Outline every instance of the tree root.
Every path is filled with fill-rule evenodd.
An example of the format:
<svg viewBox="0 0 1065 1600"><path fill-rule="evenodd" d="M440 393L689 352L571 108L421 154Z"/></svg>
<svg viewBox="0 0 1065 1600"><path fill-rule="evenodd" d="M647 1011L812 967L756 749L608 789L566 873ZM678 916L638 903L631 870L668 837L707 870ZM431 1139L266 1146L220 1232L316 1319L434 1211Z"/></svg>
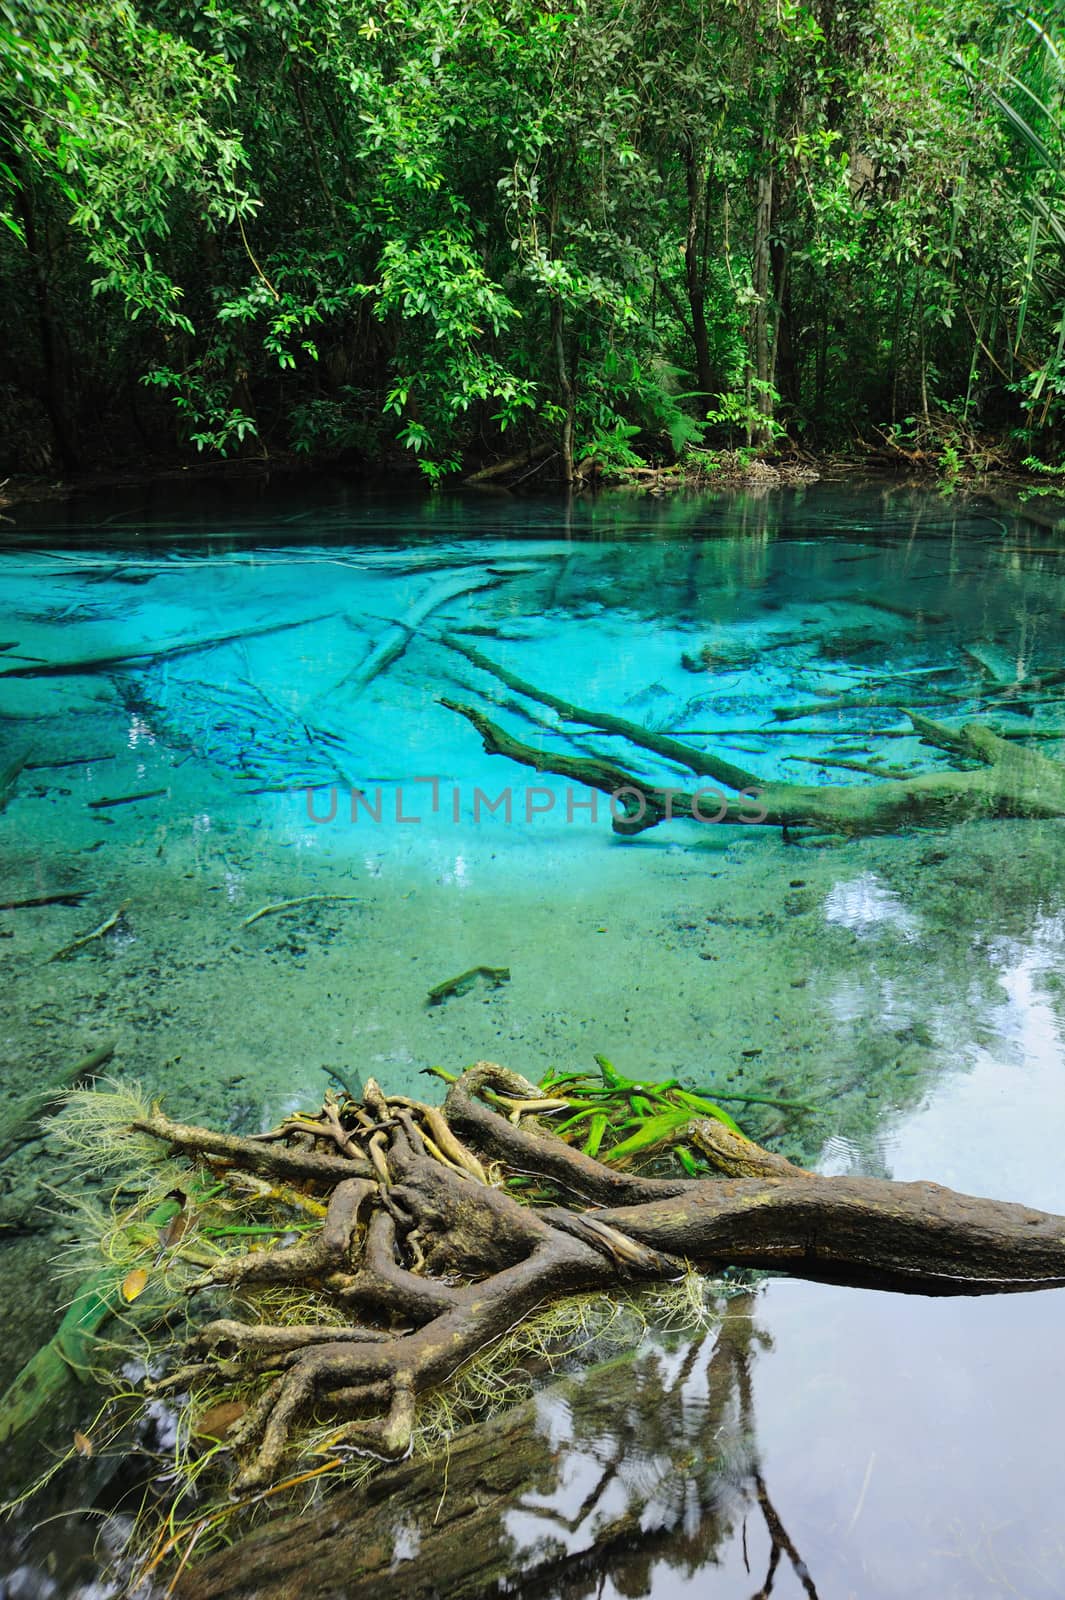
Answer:
<svg viewBox="0 0 1065 1600"><path fill-rule="evenodd" d="M722 1177L666 1180L611 1170L549 1133L525 1107L545 1103L533 1084L493 1063L479 1062L451 1085L443 1110L385 1094L371 1079L361 1100L328 1098L319 1118L292 1118L266 1140L241 1139L178 1123L156 1110L133 1126L221 1170L244 1170L298 1180L329 1203L319 1231L299 1245L233 1255L191 1282L192 1291L280 1286L325 1296L347 1322L326 1320L293 1324L221 1316L190 1335L181 1364L156 1387L170 1394L213 1376L266 1384L226 1439L237 1460L235 1486L243 1493L273 1483L300 1431L313 1419L336 1423L328 1446L396 1459L409 1449L418 1395L443 1382L550 1298L677 1276L690 1264L709 1270L733 1264L933 1293L999 1292L1065 1284L1065 1218L957 1194L934 1184L823 1176L805 1171L716 1121L694 1118L685 1135ZM521 1203L504 1186L514 1174L531 1174L559 1200L540 1207Z"/></svg>

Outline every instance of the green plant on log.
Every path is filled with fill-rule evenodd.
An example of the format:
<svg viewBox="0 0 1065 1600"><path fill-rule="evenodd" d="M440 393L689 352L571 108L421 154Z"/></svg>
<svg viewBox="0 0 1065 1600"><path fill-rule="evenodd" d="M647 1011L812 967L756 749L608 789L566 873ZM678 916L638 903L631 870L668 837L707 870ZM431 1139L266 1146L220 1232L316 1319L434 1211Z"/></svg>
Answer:
<svg viewBox="0 0 1065 1600"><path fill-rule="evenodd" d="M661 1081L625 1078L604 1055L596 1054L598 1073L548 1071L538 1084L543 1098L538 1108L540 1116L551 1114L551 1130L566 1142L609 1165L627 1169L637 1162L642 1166L662 1155L671 1156L689 1176L705 1175L711 1169L684 1139L693 1116L715 1118L738 1135L742 1130L727 1112L704 1096L690 1090L674 1078ZM750 1103L772 1104L798 1110L813 1109L804 1103L737 1094L733 1098ZM455 1076L435 1067L432 1073L451 1083ZM506 1104L489 1089L484 1096L491 1103ZM525 1187L526 1178L510 1179L511 1187Z"/></svg>
<svg viewBox="0 0 1065 1600"><path fill-rule="evenodd" d="M104 1216L83 1213L97 1265L103 1249L122 1336L96 1338L85 1361L95 1372L122 1365L122 1402L76 1434L70 1455L117 1447L123 1418L149 1401L176 1408L178 1445L145 1503L156 1507L137 1579L231 1534L235 1515L262 1516L281 1498L346 1473L364 1478L368 1462L400 1459L514 1392L516 1362L576 1349L599 1336L634 1339L648 1317L705 1315L706 1292L695 1275L764 1268L874 1280L880 1287L982 1293L1065 1283L1064 1219L923 1184L819 1176L748 1140L719 1110L706 1116L673 1085L658 1087L672 1107L692 1111L682 1137L718 1176L655 1176L632 1168L658 1142L649 1136L661 1114L650 1097L638 1116L644 1149L614 1145L614 1163L598 1159L551 1131L548 1120L580 1096L604 1095L619 1135L646 1085L600 1061L599 1085L553 1072L545 1089L494 1063L478 1062L449 1084L442 1107L366 1085L360 1097L327 1095L318 1113L296 1113L265 1135L247 1138L178 1122L122 1087L72 1093L64 1115L69 1161L122 1175L112 1208ZM28 1384L18 1380L0 1406L6 1438L27 1422ZM134 1394L128 1374L133 1356L146 1376Z"/></svg>

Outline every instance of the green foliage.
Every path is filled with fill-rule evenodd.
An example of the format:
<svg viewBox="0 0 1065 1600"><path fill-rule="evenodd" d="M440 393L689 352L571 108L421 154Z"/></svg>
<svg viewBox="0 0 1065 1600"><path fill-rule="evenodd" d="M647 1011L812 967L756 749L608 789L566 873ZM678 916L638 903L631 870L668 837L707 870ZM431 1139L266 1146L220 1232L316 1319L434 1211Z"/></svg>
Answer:
<svg viewBox="0 0 1065 1600"><path fill-rule="evenodd" d="M152 251L171 236L175 223L174 192L183 190L208 225L230 224L252 213L254 202L242 183L246 162L239 137L215 124L217 115L232 108L237 82L224 63L151 26L129 0L91 0L75 9L47 0L2 0L0 22L0 221L21 244L28 245L25 193L37 183L51 194L97 275L92 284L93 293L114 292L132 319L147 312L164 325L192 333L192 324L180 307L183 290Z"/></svg>
<svg viewBox="0 0 1065 1600"><path fill-rule="evenodd" d="M631 447L630 441L640 435L639 426L627 424L619 418L613 426L586 439L577 452L576 459L580 461L595 459L606 469L643 466L643 460Z"/></svg>
<svg viewBox="0 0 1065 1600"><path fill-rule="evenodd" d="M169 450L165 404L194 449L402 454L433 483L520 437L614 463L682 455L708 438L763 449L788 432L818 443L963 407L965 425L1018 431L1025 449L1052 454L1065 421L1065 68L1056 23L986 0L945 0L917 9L902 0L739 0L724 9L684 0L578 0L566 7L511 0L264 0L254 7L177 0L0 0L0 280L12 330L0 390L9 439L25 441L32 417L56 452L99 454L137 379L148 385L142 427Z"/></svg>
<svg viewBox="0 0 1065 1600"><path fill-rule="evenodd" d="M748 445L757 428L765 429L769 439L783 438L788 430L776 420L773 413L780 400L780 396L772 385L751 379L749 394L729 392L718 396L718 405L706 412L706 420L710 427L724 430L732 443L737 432L744 433Z"/></svg>
<svg viewBox="0 0 1065 1600"><path fill-rule="evenodd" d="M654 1158L668 1150L689 1176L709 1171L703 1159L680 1137L694 1118L707 1117L720 1122L737 1134L741 1132L737 1123L716 1103L685 1088L678 1080L633 1080L622 1075L604 1055L595 1055L599 1074L549 1071L539 1084L545 1095L568 1104L565 1115L552 1121L553 1131L569 1143L579 1144L586 1154L595 1156L606 1164L625 1167Z"/></svg>

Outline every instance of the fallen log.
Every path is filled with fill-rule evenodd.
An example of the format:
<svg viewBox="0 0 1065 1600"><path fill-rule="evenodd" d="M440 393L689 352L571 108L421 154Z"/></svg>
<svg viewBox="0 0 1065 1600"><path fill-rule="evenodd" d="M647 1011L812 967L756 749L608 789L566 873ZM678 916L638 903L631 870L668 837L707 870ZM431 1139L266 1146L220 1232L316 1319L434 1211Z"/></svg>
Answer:
<svg viewBox="0 0 1065 1600"><path fill-rule="evenodd" d="M911 689L884 693L854 694L847 693L825 697L815 702L774 708L771 714L776 722L788 722L814 716L822 716L852 709L904 709L915 704L921 705L947 707L958 702L961 696L939 693L921 698Z"/></svg>
<svg viewBox="0 0 1065 1600"><path fill-rule="evenodd" d="M547 443L534 448L525 450L502 460L486 466L463 478L464 485L472 486L489 482L538 463L554 453L554 447Z"/></svg>
<svg viewBox="0 0 1065 1600"><path fill-rule="evenodd" d="M171 1183L176 1152L189 1164L180 1183L181 1227L143 1201L143 1214L126 1206L100 1244L119 1270L89 1281L56 1340L10 1391L0 1412L0 1440L19 1430L33 1410L38 1376L52 1392L65 1367L83 1373L101 1359L94 1335L123 1300L138 1299L138 1326L150 1345L144 1394L192 1410L178 1431L187 1452L197 1417L223 1415L225 1448L211 1459L216 1489L196 1467L194 1513L185 1523L161 1502L161 1530L137 1581L213 1538L243 1506L338 1470L355 1453L398 1462L411 1452L430 1391L444 1390L524 1325L573 1296L635 1293L642 1286L736 1265L925 1294L987 1294L1065 1285L1065 1218L1014 1204L962 1195L935 1184L813 1174L751 1141L726 1120L694 1115L684 1133L717 1176L662 1176L606 1165L550 1131L543 1119L595 1097L586 1075L550 1076L542 1089L495 1063L479 1062L450 1084L443 1108L386 1093L370 1079L357 1098L328 1095L317 1114L295 1113L269 1134L253 1140L176 1122L119 1089L73 1096L70 1146L89 1165L104 1151L112 1168L122 1139L145 1134L158 1144ZM185 1595L243 1594L241 1568L229 1566L225 1584L211 1588L184 1577ZM158 1485L182 1497L191 1463L185 1454ZM182 1322L180 1307L211 1293L210 1320ZM152 1285L162 1294L154 1324L141 1312L140 1293ZM146 1141L134 1137L129 1157L143 1175ZM307 1548L288 1524L289 1551ZM381 1566L366 1552L367 1584ZM330 1556L313 1581L337 1570Z"/></svg>
<svg viewBox="0 0 1065 1600"><path fill-rule="evenodd" d="M362 1488L338 1490L311 1517L303 1510L287 1512L181 1574L174 1589L175 1600L293 1600L438 1600L473 1600L513 1589L516 1569L541 1592L565 1592L593 1557L598 1574L627 1565L636 1546L644 1563L657 1558L690 1570L710 1564L730 1522L721 1466L737 1490L758 1501L761 1470L754 1448L755 1427L744 1377L756 1337L753 1296L742 1295L725 1306L720 1322L695 1340L676 1381L666 1377L654 1350L633 1350L551 1384L545 1391L453 1436L444 1455L435 1451L380 1470ZM577 1501L564 1483L571 1443L592 1470ZM747 1461L742 1487L728 1449L738 1429L744 1430ZM647 1450L631 1451L630 1440L670 1442L654 1467ZM698 1371L706 1400L693 1408L684 1380ZM515 1538L515 1517L528 1519L529 1535ZM690 1465L683 1473L673 1465L680 1453ZM702 1515L691 1517L694 1499Z"/></svg>
<svg viewBox="0 0 1065 1600"><path fill-rule="evenodd" d="M350 688L358 695L403 653L424 622L439 609L462 595L497 586L504 580L505 572L483 572L475 577L468 574L453 575L423 596L413 605L405 618L395 621L377 644L359 665L317 697L320 702L342 688Z"/></svg>
<svg viewBox="0 0 1065 1600"><path fill-rule="evenodd" d="M473 665L493 675L510 688L553 709L566 721L584 724L610 734L620 735L641 747L734 789L741 790L758 784L758 777L732 764L668 735L649 730L627 718L615 714L593 711L540 689L492 661L477 649L452 636L443 636L438 642L462 655Z"/></svg>
<svg viewBox="0 0 1065 1600"><path fill-rule="evenodd" d="M1065 767L1034 750L1018 746L974 723L955 731L913 712L906 713L924 741L979 765L963 771L940 770L906 778L888 778L875 784L810 786L761 781L753 774L679 742L637 728L627 736L631 742L664 755L668 743L673 758L741 795L736 801L714 790L687 791L656 784L617 764L593 758L542 752L517 740L475 708L444 698L439 703L465 717L480 733L486 753L502 755L539 772L549 772L610 796L613 831L629 837L671 819L784 827L811 826L852 836L893 831L903 826L938 825L981 817L1057 818L1065 815Z"/></svg>
<svg viewBox="0 0 1065 1600"><path fill-rule="evenodd" d="M334 612L286 622L261 624L210 636L174 641L159 645L146 644L135 649L9 668L0 671L0 678L88 675L116 668L146 664L212 649L241 640L269 635L327 620Z"/></svg>
<svg viewBox="0 0 1065 1600"><path fill-rule="evenodd" d="M827 1177L805 1171L713 1119L694 1118L688 1133L724 1179L657 1179L611 1170L543 1130L523 1126L481 1103L486 1092L517 1112L544 1102L535 1086L494 1064L482 1061L451 1085L443 1112L388 1097L370 1080L360 1105L327 1103L320 1117L290 1122L289 1133L338 1150L338 1123L349 1155L316 1156L330 1167L332 1194L318 1244L237 1255L207 1270L194 1287L224 1284L246 1292L256 1283L323 1284L348 1309L384 1331L292 1328L277 1333L229 1318L195 1330L187 1348L192 1365L166 1381L168 1390L188 1383L224 1352L245 1351L254 1370L256 1351L288 1349L293 1356L234 1435L241 1489L264 1486L280 1472L301 1419L319 1406L339 1412L338 1436L390 1458L404 1455L410 1443L415 1395L443 1382L467 1360L551 1296L601 1289L624 1279L660 1279L678 1274L682 1260L710 1269L725 1264L777 1268L933 1293L988 1293L1065 1284L1065 1219L1018 1205L960 1195L932 1183L897 1184L883 1179ZM506 1189L472 1176L488 1168L434 1156L425 1134L442 1117L455 1151L469 1143L502 1172L541 1173L590 1209L521 1205ZM225 1137L228 1162L241 1166L240 1143L253 1145L256 1171L292 1175L295 1157L305 1178L315 1169L313 1152ZM181 1148L216 1158L222 1135L183 1126ZM133 1124L173 1143L176 1128L156 1113ZM343 1417L370 1404L371 1417L344 1424ZM407 1239L418 1237L412 1266Z"/></svg>

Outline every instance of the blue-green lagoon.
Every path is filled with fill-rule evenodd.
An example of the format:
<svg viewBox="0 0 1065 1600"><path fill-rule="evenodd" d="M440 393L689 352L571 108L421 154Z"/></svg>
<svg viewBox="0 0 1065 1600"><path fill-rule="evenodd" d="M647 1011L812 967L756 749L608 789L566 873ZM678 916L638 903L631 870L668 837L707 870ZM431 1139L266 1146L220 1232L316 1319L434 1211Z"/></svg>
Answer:
<svg viewBox="0 0 1065 1600"><path fill-rule="evenodd" d="M226 497L168 489L21 510L0 551L0 762L28 759L0 821L0 902L42 900L0 912L2 1092L14 1101L113 1038L113 1074L138 1080L177 1116L247 1133L320 1100L334 1072L425 1099L438 1089L421 1069L494 1058L536 1080L549 1066L581 1070L601 1051L635 1077L673 1077L814 1108L736 1110L752 1136L821 1171L918 1178L1064 1213L1065 823L1027 820L951 823L860 839L678 820L623 840L584 790L484 753L478 733L440 698L471 704L529 745L631 761L618 739L569 724L476 664L456 643L555 696L700 743L767 780L856 784L943 764L914 734L902 705L951 721L976 717L1065 760L1062 700L1013 703L1001 688L1059 667L1065 653L1065 552L1043 528L980 501L846 482L751 494L653 499L611 494L570 505L473 494L425 500L289 487ZM1065 1417L1059 1374L1065 1303L1061 1293L936 1300L775 1279L728 1303L721 1329L696 1348L645 1353L648 1394L618 1453L619 1429L546 1396L541 1421L560 1458L558 1487L517 1499L505 1532L529 1594L777 1596L1060 1596L1065 1574L1057 1501ZM6 1382L49 1334L69 1283L47 1270L77 1223L56 1217L57 1149L45 1138L7 1158L0 1204L8 1292L0 1306L0 1362ZM65 1518L21 1545L33 1506L17 1521L0 1596L104 1597L93 1519ZM431 988L472 967L509 968L510 980L428 1005ZM67 1504L87 1504L98 1463L73 1466ZM398 1522L396 1564L413 1595L418 1562ZM681 788L678 770L645 754L639 770ZM54 955L115 917L109 929L59 961Z"/></svg>

